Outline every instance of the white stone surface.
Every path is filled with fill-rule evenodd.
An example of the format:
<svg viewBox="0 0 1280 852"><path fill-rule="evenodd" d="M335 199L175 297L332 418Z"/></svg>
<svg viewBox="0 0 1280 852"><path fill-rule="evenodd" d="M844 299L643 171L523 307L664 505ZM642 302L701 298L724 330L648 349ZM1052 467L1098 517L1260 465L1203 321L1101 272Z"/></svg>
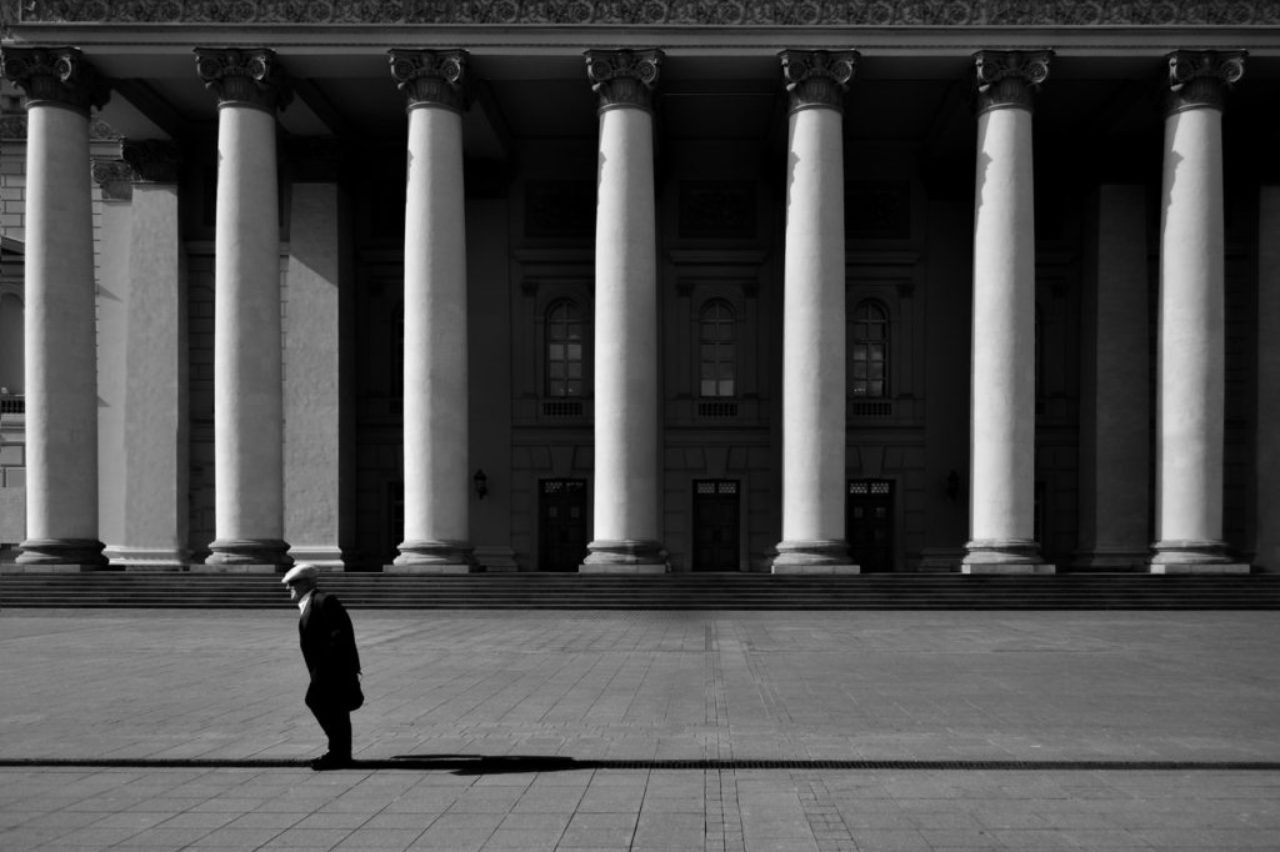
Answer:
<svg viewBox="0 0 1280 852"><path fill-rule="evenodd" d="M27 457L27 539L92 540L98 539L97 409L94 275L87 117L74 110L37 102L28 109L25 281L25 338Z"/></svg>
<svg viewBox="0 0 1280 852"><path fill-rule="evenodd" d="M283 533L283 474L280 275L275 119L270 112L229 102L219 109L217 212L215 272L215 465L216 497L215 533L217 541L281 541ZM218 552L209 560L220 561Z"/></svg>
<svg viewBox="0 0 1280 852"><path fill-rule="evenodd" d="M407 197L405 243L404 361L404 543L395 565L408 566L422 561L421 555L404 548L414 542L448 542L464 550L469 539L469 503L472 487L468 453L468 382L465 208L463 186L462 117L455 110L421 103L409 111Z"/></svg>

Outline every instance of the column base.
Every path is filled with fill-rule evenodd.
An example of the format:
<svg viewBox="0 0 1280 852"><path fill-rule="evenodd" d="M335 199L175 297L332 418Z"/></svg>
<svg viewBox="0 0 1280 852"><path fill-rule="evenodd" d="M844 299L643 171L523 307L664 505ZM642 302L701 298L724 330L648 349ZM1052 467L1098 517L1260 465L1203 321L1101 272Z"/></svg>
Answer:
<svg viewBox="0 0 1280 852"><path fill-rule="evenodd" d="M472 548L468 543L457 541L420 540L406 540L397 547L400 553L391 564L383 567L384 572L392 573L443 574L456 574L476 572L477 568L474 561Z"/></svg>
<svg viewBox="0 0 1280 852"><path fill-rule="evenodd" d="M94 539L27 539L19 544L19 552L14 564L21 567L24 572L93 571L107 567L107 561L102 552L104 544Z"/></svg>
<svg viewBox="0 0 1280 852"><path fill-rule="evenodd" d="M1039 544L1032 540L975 540L966 544L966 553L960 568L962 574L1056 574L1055 566L1044 561L1039 552Z"/></svg>
<svg viewBox="0 0 1280 852"><path fill-rule="evenodd" d="M1234 562L1228 555L1225 542L1209 540L1164 540L1153 545L1154 555L1150 558L1149 572L1153 574L1248 574L1251 570L1250 564Z"/></svg>
<svg viewBox="0 0 1280 852"><path fill-rule="evenodd" d="M161 548L137 548L113 545L105 548L104 554L112 568L121 568L127 571L182 571L186 569L189 561L189 554L183 549Z"/></svg>
<svg viewBox="0 0 1280 852"><path fill-rule="evenodd" d="M668 572L667 553L659 542L650 540L596 540L588 544L589 554L579 568L579 573L640 574L660 574Z"/></svg>
<svg viewBox="0 0 1280 852"><path fill-rule="evenodd" d="M1111 550L1099 549L1097 550L1077 552L1073 555L1070 570L1075 573L1126 573L1143 572L1147 570L1150 557L1149 550L1135 550L1119 549Z"/></svg>
<svg viewBox="0 0 1280 852"><path fill-rule="evenodd" d="M773 560L771 572L776 574L860 574L860 567L850 561L847 542L840 540L815 540L813 541L782 541L775 547L779 555Z"/></svg>
<svg viewBox="0 0 1280 852"><path fill-rule="evenodd" d="M313 565L321 572L342 572L346 570L346 564L343 551L340 547L319 545L310 546L306 545L294 545L289 548L288 554L294 564L305 563Z"/></svg>
<svg viewBox="0 0 1280 852"><path fill-rule="evenodd" d="M292 561L288 555L289 545L282 540L266 539L218 539L210 544L211 553L206 559L204 564L208 570L219 570L234 571L247 570L249 566L270 566L270 571L291 565Z"/></svg>

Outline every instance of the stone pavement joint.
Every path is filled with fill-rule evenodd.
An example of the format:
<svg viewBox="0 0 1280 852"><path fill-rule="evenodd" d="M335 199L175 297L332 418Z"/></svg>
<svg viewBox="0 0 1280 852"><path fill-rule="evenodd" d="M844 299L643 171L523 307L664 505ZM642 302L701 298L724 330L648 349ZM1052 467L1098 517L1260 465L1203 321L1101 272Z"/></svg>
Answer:
<svg viewBox="0 0 1280 852"><path fill-rule="evenodd" d="M429 612L356 611L368 705L356 714L357 765L346 770L313 774L304 764L322 748L322 735L301 703L306 679L296 646L296 613L252 611L43 610L0 613L5 685L0 701L0 849L10 850L583 850L759 852L1077 848L1215 851L1280 848L1280 673L1273 664L1280 627L1268 613L1162 612Z"/></svg>

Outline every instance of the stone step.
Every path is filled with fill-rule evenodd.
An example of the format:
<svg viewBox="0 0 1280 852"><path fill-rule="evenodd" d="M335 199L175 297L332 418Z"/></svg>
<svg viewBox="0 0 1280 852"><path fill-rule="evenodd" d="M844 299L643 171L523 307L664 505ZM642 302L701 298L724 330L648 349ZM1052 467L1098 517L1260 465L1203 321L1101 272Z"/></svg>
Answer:
<svg viewBox="0 0 1280 852"><path fill-rule="evenodd" d="M322 582L351 608L630 609L761 609L1280 609L1280 575L1184 576L1069 574L1044 576L934 575L775 576L766 574L670 575L489 574L436 576L363 573L327 575ZM276 575L109 571L77 574L0 574L0 607L272 608L290 606Z"/></svg>

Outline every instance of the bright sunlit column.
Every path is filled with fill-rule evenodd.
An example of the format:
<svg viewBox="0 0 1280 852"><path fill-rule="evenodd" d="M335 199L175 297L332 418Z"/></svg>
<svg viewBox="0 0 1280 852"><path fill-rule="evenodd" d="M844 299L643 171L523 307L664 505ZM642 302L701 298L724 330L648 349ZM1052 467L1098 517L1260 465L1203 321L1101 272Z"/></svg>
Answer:
<svg viewBox="0 0 1280 852"><path fill-rule="evenodd" d="M783 324L783 403L782 538L771 570L775 573L856 573L859 567L851 562L845 531L846 383L846 278L843 157L843 96L856 68L856 52L785 51L779 55L790 102L788 137Z"/></svg>
<svg viewBox="0 0 1280 852"><path fill-rule="evenodd" d="M983 52L974 56L979 95L974 237L972 343L970 536L962 566L963 573L1052 573L1053 567L1043 561L1034 531L1035 383L1035 307L1036 279L1032 137L1033 91L1047 78L1050 52Z"/></svg>
<svg viewBox="0 0 1280 852"><path fill-rule="evenodd" d="M1226 88L1243 77L1243 52L1179 51L1168 56L1170 91L1166 108L1161 233L1158 364L1157 487L1157 529L1151 568L1152 573L1245 573L1249 566L1232 562L1223 539L1223 480L1225 408L1225 286L1222 123Z"/></svg>
<svg viewBox="0 0 1280 852"><path fill-rule="evenodd" d="M0 55L4 76L22 88L27 96L27 175L25 279L26 509L26 534L16 561L27 570L74 570L105 565L98 529L97 428L98 420L95 323L95 290L89 146L89 110L107 102L108 89L76 48L5 48Z"/></svg>
<svg viewBox="0 0 1280 852"><path fill-rule="evenodd" d="M473 569L472 547L469 541L469 500L472 489L468 453L468 382L466 252L462 122L465 100L466 51L391 50L389 56L390 73L407 99L408 122L406 208L404 251L404 539L389 571L429 573L464 573Z"/></svg>
<svg viewBox="0 0 1280 852"><path fill-rule="evenodd" d="M215 534L206 565L223 570L272 570L289 560L283 534L283 443L281 275L276 137L276 112L288 104L291 90L272 50L197 49L197 73L218 99L218 161L216 206L214 356Z"/></svg>
<svg viewBox="0 0 1280 852"><path fill-rule="evenodd" d="M661 468L659 446L658 310L652 96L663 55L660 51L587 51L587 72L599 99L599 138L595 270L596 300L594 382L594 529L582 572L656 573L665 571L666 554L661 544Z"/></svg>

